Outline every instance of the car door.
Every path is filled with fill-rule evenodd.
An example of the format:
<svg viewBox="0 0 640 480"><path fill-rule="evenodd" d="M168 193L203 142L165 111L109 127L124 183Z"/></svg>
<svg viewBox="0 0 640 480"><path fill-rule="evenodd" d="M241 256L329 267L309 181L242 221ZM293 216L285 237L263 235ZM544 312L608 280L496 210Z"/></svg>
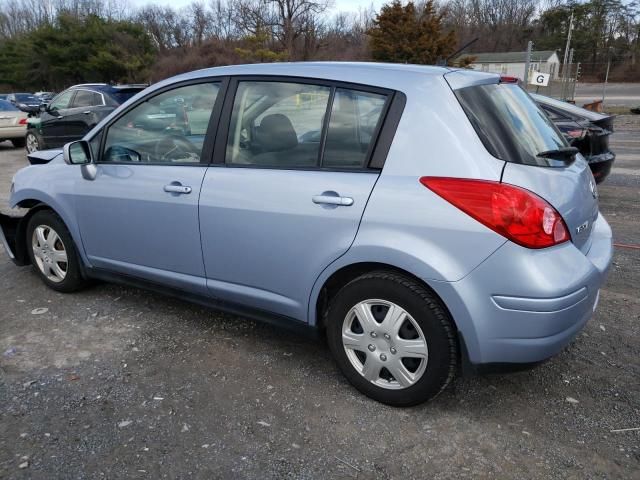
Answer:
<svg viewBox="0 0 640 480"><path fill-rule="evenodd" d="M41 113L39 118L40 124L39 130L42 137L47 148L57 148L62 146L69 141L70 138L75 139L69 135L66 129L65 119L72 101L75 94L75 90L66 90L55 97L47 107L45 111Z"/></svg>
<svg viewBox="0 0 640 480"><path fill-rule="evenodd" d="M64 126L64 131L67 142L82 138L87 133L104 117L106 112L110 112L114 109L105 105L105 100L102 93L86 89L77 89L76 93L70 105L65 114L65 118L60 120L60 124Z"/></svg>
<svg viewBox="0 0 640 480"><path fill-rule="evenodd" d="M202 294L207 294L198 221L198 196L212 151L213 132L217 123L215 108L221 109L219 94L222 85L215 80L167 88L143 98L108 124L96 138L91 140L93 152L98 150L95 179L78 179L76 206L83 246L89 261L94 268L103 269ZM208 116L210 120L193 129L184 113L186 109L197 110L201 117ZM175 100L188 97L198 100L186 105Z"/></svg>
<svg viewBox="0 0 640 480"><path fill-rule="evenodd" d="M205 175L200 201L200 223L207 284L212 294L219 300L251 307L306 321L309 296L314 282L323 269L347 251L354 239L369 196L380 172L367 166L378 130L391 95L386 91L358 91L316 81L239 79L232 82L236 95L227 95L224 118L216 140L215 162Z"/></svg>

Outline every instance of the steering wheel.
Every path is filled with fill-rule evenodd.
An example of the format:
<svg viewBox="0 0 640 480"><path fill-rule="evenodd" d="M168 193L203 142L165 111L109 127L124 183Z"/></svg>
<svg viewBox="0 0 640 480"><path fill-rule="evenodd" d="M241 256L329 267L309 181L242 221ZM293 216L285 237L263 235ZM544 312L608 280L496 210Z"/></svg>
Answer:
<svg viewBox="0 0 640 480"><path fill-rule="evenodd" d="M200 162L200 151L188 140L183 137L176 135L170 135L172 136L167 136L157 141L154 147L154 158L161 162L183 161L192 162Z"/></svg>

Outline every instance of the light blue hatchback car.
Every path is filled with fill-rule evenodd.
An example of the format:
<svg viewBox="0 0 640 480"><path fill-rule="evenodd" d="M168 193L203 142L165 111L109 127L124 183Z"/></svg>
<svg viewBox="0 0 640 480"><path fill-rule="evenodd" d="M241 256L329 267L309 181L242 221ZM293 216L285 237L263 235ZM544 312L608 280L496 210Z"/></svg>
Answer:
<svg viewBox="0 0 640 480"><path fill-rule="evenodd" d="M587 163L565 140L525 91L509 79L473 71L423 66L345 63L295 63L214 68L180 75L147 88L116 110L81 140L57 150L30 154L31 164L14 175L10 204L29 209L23 218L0 217L5 248L18 265L30 264L49 287L66 293L79 289L91 278L140 285L244 315L324 331L339 368L357 389L376 400L398 406L413 405L436 396L452 379L459 367L525 366L549 358L571 342L592 315L612 257L611 229L598 211L597 190Z"/></svg>

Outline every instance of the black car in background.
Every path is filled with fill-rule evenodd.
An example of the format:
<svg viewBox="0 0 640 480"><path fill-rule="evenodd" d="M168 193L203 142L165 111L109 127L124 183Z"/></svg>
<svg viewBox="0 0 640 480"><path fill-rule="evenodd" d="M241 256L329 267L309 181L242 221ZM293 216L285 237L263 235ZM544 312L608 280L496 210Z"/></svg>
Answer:
<svg viewBox="0 0 640 480"><path fill-rule="evenodd" d="M541 95L531 94L534 99L574 147L578 148L589 164L594 177L597 183L601 183L609 174L616 155L609 149L609 138L613 131L613 124L615 116L598 113L565 102Z"/></svg>
<svg viewBox="0 0 640 480"><path fill-rule="evenodd" d="M13 104L19 109L25 112L34 114L38 112L41 104L41 100L33 94L29 93L11 93L7 95L6 100L11 102Z"/></svg>
<svg viewBox="0 0 640 480"><path fill-rule="evenodd" d="M106 84L84 84L74 86L62 92L53 98L50 103L46 103L41 106L39 118L31 119L27 128L25 140L27 152L60 147L69 142L80 139L98 123L116 108L134 95L143 90L148 85L139 84L114 86Z"/></svg>

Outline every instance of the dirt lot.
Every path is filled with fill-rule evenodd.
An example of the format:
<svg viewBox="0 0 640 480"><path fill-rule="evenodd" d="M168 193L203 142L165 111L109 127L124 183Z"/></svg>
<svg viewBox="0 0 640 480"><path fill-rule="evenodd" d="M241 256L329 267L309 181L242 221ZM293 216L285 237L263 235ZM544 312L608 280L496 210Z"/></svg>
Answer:
<svg viewBox="0 0 640 480"><path fill-rule="evenodd" d="M640 250L617 246L613 267L595 316L572 345L554 359L531 371L515 374L460 378L434 402L411 409L393 409L366 399L349 386L336 369L324 344L241 318L226 315L136 289L103 284L74 295L61 295L45 288L30 268L17 268L0 252L0 478L143 478L417 478L619 479L640 477L640 431L611 431L640 427ZM601 186L601 208L613 227L616 242L634 246L640 244L640 117L619 117L613 142L618 158L613 175ZM11 175L26 163L22 152L0 143L0 199L5 207Z"/></svg>

